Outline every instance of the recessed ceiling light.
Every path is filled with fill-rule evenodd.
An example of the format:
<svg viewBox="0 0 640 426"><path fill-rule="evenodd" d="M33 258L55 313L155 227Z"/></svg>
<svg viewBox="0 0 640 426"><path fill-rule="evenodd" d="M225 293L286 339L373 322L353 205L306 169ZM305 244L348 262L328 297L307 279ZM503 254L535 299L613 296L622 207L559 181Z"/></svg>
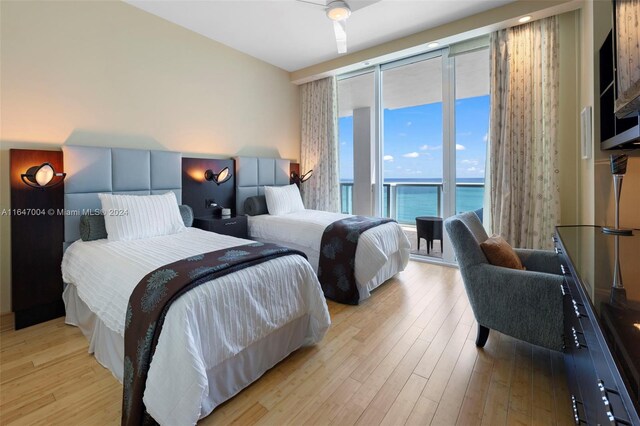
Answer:
<svg viewBox="0 0 640 426"><path fill-rule="evenodd" d="M440 45L439 44L438 42L432 42L427 45L428 48L434 48Z"/></svg>
<svg viewBox="0 0 640 426"><path fill-rule="evenodd" d="M525 23L531 20L531 16L525 16L521 18L518 21L521 23Z"/></svg>

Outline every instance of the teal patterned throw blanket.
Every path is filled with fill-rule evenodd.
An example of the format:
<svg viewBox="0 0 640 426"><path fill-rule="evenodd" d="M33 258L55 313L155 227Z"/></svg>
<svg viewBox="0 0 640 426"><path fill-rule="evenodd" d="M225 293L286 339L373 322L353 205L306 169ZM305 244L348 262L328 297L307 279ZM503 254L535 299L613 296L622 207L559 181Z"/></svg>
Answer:
<svg viewBox="0 0 640 426"><path fill-rule="evenodd" d="M166 314L171 304L181 295L194 288L209 281L245 268L262 263L275 258L290 255L300 255L306 259L306 255L302 252L273 244L256 242L251 244L243 245L194 256L163 266L146 275L135 288L130 297L126 315L125 328L125 354L124 361L122 425L156 424L155 420L149 416L144 407L143 398L150 361L154 353Z"/></svg>
<svg viewBox="0 0 640 426"><path fill-rule="evenodd" d="M352 216L332 223L324 231L321 242L318 270L318 275L325 297L337 302L354 305L359 303L360 297L355 278L355 257L358 242L361 234L371 228L390 222L395 222L391 219L360 216Z"/></svg>

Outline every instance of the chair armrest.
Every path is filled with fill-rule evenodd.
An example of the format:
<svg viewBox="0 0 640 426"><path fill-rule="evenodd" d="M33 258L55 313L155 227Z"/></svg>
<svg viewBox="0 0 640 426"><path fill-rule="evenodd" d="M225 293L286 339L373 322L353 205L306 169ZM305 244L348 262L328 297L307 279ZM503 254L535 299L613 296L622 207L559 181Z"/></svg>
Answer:
<svg viewBox="0 0 640 426"><path fill-rule="evenodd" d="M468 295L477 321L482 325L534 344L561 351L563 343L563 297L561 289L563 276L540 272L515 270L488 264L478 264L463 272ZM474 285L466 285L470 278Z"/></svg>
<svg viewBox="0 0 640 426"><path fill-rule="evenodd" d="M514 249L526 269L532 271L542 272L559 275L561 274L560 261L556 252L545 250L519 249Z"/></svg>

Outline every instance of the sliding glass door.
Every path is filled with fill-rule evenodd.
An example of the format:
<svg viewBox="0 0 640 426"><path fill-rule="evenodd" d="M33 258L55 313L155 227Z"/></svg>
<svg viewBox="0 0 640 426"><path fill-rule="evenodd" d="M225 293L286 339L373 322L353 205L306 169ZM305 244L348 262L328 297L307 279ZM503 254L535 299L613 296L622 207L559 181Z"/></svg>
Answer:
<svg viewBox="0 0 640 426"><path fill-rule="evenodd" d="M372 161L370 153L373 148L373 135L371 129L375 118L374 91L374 71L370 70L338 80L338 124L339 162L341 202L341 209L342 213L372 215L371 177L375 166ZM365 153L369 152L368 159Z"/></svg>
<svg viewBox="0 0 640 426"><path fill-rule="evenodd" d="M443 225L444 218L465 211L475 211L482 217L489 111L489 49L473 49L463 53L460 48L451 56L448 48L414 57L382 65L339 78L338 89L341 186L343 211L355 214L370 214L391 217L399 222L412 244L412 254L456 262Z"/></svg>
<svg viewBox="0 0 640 426"><path fill-rule="evenodd" d="M443 113L443 57L441 52L384 65L381 69L382 93L382 166L383 172L382 215L396 219L403 227L411 242L414 252L442 258L441 234L442 218L445 212L443 185L444 176L443 141L444 120ZM439 243L430 246L436 237Z"/></svg>
<svg viewBox="0 0 640 426"><path fill-rule="evenodd" d="M485 179L487 144L488 140L490 99L489 94L489 49L484 49L455 56L455 90L456 94L455 111L456 129L455 133L456 143L456 213L475 211L482 219L485 188Z"/></svg>

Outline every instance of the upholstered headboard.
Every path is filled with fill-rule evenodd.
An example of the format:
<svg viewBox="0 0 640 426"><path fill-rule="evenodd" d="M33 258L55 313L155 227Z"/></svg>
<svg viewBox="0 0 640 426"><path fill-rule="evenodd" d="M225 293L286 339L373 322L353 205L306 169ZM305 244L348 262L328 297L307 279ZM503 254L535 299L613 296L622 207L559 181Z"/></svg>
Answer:
<svg viewBox="0 0 640 426"><path fill-rule="evenodd" d="M98 193L131 194L145 195L160 194L170 191L174 192L179 203L181 203L182 193L181 153L164 151L78 146L63 146L64 169L67 174L64 184L64 206L67 213L64 220L64 250L70 244L80 238L79 229L80 215L87 210L101 209Z"/></svg>
<svg viewBox="0 0 640 426"><path fill-rule="evenodd" d="M240 215L244 215L244 201L249 197L264 194L264 186L278 186L289 185L290 181L289 171L290 161L281 159L269 158L247 157L235 157L236 193L236 214Z"/></svg>

